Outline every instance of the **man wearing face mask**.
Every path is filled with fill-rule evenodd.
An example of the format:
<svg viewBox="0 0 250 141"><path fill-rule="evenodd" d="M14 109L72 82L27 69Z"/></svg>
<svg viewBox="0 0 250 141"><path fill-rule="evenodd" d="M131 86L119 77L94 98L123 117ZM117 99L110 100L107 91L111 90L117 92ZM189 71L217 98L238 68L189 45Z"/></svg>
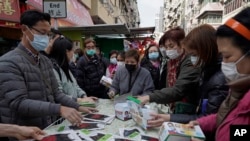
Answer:
<svg viewBox="0 0 250 141"><path fill-rule="evenodd" d="M81 56L79 60L77 63L77 79L79 86L83 89L84 89L87 94L87 96L92 96L100 98L108 98L107 92L105 86L104 87L101 83L100 85L100 81L103 75L105 75L107 66L106 65L102 58L97 55L96 54L96 42L91 38L87 38L84 42L84 53L82 57Z"/></svg>
<svg viewBox="0 0 250 141"><path fill-rule="evenodd" d="M109 92L108 95L112 98L117 94L123 95L122 94L130 93L133 95L137 95L146 94L153 91L154 90L154 86L152 78L149 71L139 66L139 58L140 56L137 50L133 49L131 49L126 52L125 57L125 68L124 66L117 70L116 75L115 75Z"/></svg>
<svg viewBox="0 0 250 141"><path fill-rule="evenodd" d="M0 71L1 75L0 80L0 104L1 122L5 123L22 125L27 126L36 126L42 129L46 127L55 121L59 115L67 119L73 124L77 124L81 123L82 117L78 111L91 113L91 111L87 108L80 106L58 89L58 84L53 72L53 67L49 59L38 52L46 48L49 42L48 33L49 35L51 27L50 24L50 15L46 13L42 13L35 10L24 11L20 19L21 28L23 35L22 40L15 50L9 52L0 58Z"/></svg>

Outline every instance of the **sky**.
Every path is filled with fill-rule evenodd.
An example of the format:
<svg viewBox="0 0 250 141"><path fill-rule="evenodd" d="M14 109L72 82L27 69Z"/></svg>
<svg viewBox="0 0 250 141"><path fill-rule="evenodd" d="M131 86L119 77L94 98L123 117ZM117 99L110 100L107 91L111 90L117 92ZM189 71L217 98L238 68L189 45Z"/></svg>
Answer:
<svg viewBox="0 0 250 141"><path fill-rule="evenodd" d="M160 7L163 6L163 0L137 0L138 7L140 16L140 27L146 27L155 26L155 15L160 12Z"/></svg>

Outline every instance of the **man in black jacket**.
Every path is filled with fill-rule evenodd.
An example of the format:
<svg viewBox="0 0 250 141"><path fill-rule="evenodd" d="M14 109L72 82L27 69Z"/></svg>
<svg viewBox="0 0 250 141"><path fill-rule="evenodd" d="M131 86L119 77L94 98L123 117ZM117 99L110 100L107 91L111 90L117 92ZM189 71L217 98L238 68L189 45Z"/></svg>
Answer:
<svg viewBox="0 0 250 141"><path fill-rule="evenodd" d="M79 85L87 94L87 96L94 96L100 98L108 98L107 91L105 87L101 84L100 83L102 76L104 76L106 71L107 65L102 58L96 54L96 43L93 39L89 38L84 41L84 48L85 46L84 54L79 60L77 63L77 80Z"/></svg>

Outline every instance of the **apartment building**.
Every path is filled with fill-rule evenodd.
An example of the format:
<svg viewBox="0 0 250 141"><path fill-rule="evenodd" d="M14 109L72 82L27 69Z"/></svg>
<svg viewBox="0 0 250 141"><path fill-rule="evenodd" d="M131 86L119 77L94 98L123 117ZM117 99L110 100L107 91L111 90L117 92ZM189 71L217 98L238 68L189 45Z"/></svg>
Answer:
<svg viewBox="0 0 250 141"><path fill-rule="evenodd" d="M185 26L184 28L186 33L187 33L192 30L192 29L198 25L198 19L196 17L198 16L199 12L199 0L184 0L186 1L185 4Z"/></svg>
<svg viewBox="0 0 250 141"><path fill-rule="evenodd" d="M156 14L155 19L155 32L163 32L164 30L163 24L164 22L164 8L162 7L160 7L159 13Z"/></svg>
<svg viewBox="0 0 250 141"><path fill-rule="evenodd" d="M139 12L137 4L137 0L81 0L83 4L89 8L89 11L91 16L94 23L95 24L109 24L126 23L129 28L139 27L140 23Z"/></svg>
<svg viewBox="0 0 250 141"><path fill-rule="evenodd" d="M249 7L250 5L250 0L224 0L223 2L222 0L224 7L223 18L222 22L224 23L225 22L230 18L237 14L240 11L246 7Z"/></svg>
<svg viewBox="0 0 250 141"><path fill-rule="evenodd" d="M216 28L222 24L223 8L223 6L220 0L199 0L199 4L200 8L198 16L196 17L198 20L198 25L205 24L205 23L208 24L212 25L215 29Z"/></svg>

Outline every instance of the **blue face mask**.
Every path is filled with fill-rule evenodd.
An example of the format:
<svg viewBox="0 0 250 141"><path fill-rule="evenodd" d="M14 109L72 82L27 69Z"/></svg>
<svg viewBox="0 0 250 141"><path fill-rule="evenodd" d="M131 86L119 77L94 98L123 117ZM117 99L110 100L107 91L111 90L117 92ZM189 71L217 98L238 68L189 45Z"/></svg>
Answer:
<svg viewBox="0 0 250 141"><path fill-rule="evenodd" d="M153 52L148 54L149 59L154 60L156 60L159 56L159 52Z"/></svg>
<svg viewBox="0 0 250 141"><path fill-rule="evenodd" d="M92 56L95 54L96 54L96 50L94 49L90 49L86 51L87 55Z"/></svg>
<svg viewBox="0 0 250 141"><path fill-rule="evenodd" d="M33 41L31 41L29 40L31 45L35 50L40 51L44 51L45 49L48 45L49 41L49 37L47 35L43 35L33 34L34 38Z"/></svg>
<svg viewBox="0 0 250 141"><path fill-rule="evenodd" d="M33 37L33 41L32 41L28 38L29 41L31 45L35 50L40 51L44 51L47 46L48 46L49 42L49 37L46 35L42 35L34 34L31 32L34 38Z"/></svg>
<svg viewBox="0 0 250 141"><path fill-rule="evenodd" d="M74 56L77 60L79 57L79 55L78 54L74 54Z"/></svg>

